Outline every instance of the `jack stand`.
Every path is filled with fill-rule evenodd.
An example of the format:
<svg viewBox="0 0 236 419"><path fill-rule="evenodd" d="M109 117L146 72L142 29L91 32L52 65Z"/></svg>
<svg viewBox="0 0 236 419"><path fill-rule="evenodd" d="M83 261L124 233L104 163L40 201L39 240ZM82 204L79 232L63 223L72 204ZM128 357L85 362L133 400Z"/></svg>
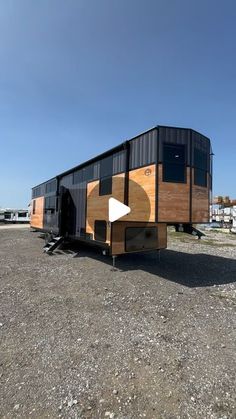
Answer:
<svg viewBox="0 0 236 419"><path fill-rule="evenodd" d="M158 260L160 263L161 259L161 249L158 249Z"/></svg>
<svg viewBox="0 0 236 419"><path fill-rule="evenodd" d="M79 252L75 252L72 256L74 258L79 257L80 256Z"/></svg>
<svg viewBox="0 0 236 419"><path fill-rule="evenodd" d="M115 265L116 257L114 254L112 257L112 266L113 264L112 270L115 271L116 271Z"/></svg>

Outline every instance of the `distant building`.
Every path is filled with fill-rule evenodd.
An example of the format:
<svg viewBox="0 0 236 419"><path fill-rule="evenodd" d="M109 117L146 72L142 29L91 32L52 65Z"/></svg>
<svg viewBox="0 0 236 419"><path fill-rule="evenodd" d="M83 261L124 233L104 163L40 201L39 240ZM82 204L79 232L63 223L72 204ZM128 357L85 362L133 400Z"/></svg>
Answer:
<svg viewBox="0 0 236 419"><path fill-rule="evenodd" d="M30 217L29 210L27 209L16 209L4 208L6 209L1 208L0 211L0 222L9 223L29 223L30 221Z"/></svg>
<svg viewBox="0 0 236 419"><path fill-rule="evenodd" d="M232 232L236 233L236 201L235 199L231 200L228 196L224 197L220 196L218 196L214 198L213 203L211 207L210 214L210 218L212 222L215 222L220 223L221 226L225 228L229 228Z"/></svg>

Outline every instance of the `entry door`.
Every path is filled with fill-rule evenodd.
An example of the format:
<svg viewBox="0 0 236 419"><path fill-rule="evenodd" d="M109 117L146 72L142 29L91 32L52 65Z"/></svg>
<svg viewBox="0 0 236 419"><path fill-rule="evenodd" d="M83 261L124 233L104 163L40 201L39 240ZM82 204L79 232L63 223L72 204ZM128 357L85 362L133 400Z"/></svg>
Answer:
<svg viewBox="0 0 236 419"><path fill-rule="evenodd" d="M76 218L76 208L73 201L70 191L66 188L65 187L61 187L60 192L61 199L60 210L60 235L67 237L68 236L74 236L75 234Z"/></svg>

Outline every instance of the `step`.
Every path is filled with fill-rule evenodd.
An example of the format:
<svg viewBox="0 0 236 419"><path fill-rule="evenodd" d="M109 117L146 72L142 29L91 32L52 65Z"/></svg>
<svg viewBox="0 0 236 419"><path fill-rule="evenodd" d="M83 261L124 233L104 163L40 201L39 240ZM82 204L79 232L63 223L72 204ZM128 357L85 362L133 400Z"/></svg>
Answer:
<svg viewBox="0 0 236 419"><path fill-rule="evenodd" d="M57 248L61 243L63 241L63 237L62 236L60 237L58 236L54 238L53 238L49 243L45 244L44 248L43 246L44 252L51 252Z"/></svg>

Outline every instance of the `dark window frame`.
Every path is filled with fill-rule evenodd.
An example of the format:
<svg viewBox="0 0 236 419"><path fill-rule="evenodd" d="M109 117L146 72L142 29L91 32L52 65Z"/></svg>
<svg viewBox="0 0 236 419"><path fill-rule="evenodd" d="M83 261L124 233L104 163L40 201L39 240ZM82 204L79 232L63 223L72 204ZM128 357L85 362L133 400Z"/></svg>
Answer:
<svg viewBox="0 0 236 419"><path fill-rule="evenodd" d="M47 181L45 188L45 193L48 194L56 191L57 185L56 179L53 180L48 182Z"/></svg>
<svg viewBox="0 0 236 419"><path fill-rule="evenodd" d="M103 196L110 195L112 194L113 183L113 179L112 176L106 176L108 177L101 178L99 182L99 196ZM108 184L109 189L107 190L106 188ZM109 180L109 184L108 182Z"/></svg>
<svg viewBox="0 0 236 419"><path fill-rule="evenodd" d="M207 151L202 150L196 147L195 146L193 151L194 161L194 185L206 188L208 187L208 172L209 160L208 162L209 157Z"/></svg>
<svg viewBox="0 0 236 419"><path fill-rule="evenodd" d="M162 181L166 183L177 183L186 184L187 182L187 172L186 167L187 169L186 158L186 144L163 143L163 151L162 172ZM179 148L179 152L182 149L184 152L182 161L167 159L165 159L165 147L170 149ZM169 169L175 167L173 166L180 167L183 171L183 180L174 179L167 175L166 170L169 165Z"/></svg>
<svg viewBox="0 0 236 419"><path fill-rule="evenodd" d="M196 167L194 169L194 185L197 186L203 187L207 188L208 186L208 172L205 170L200 169ZM201 178L202 174L204 177Z"/></svg>
<svg viewBox="0 0 236 419"><path fill-rule="evenodd" d="M48 213L52 214L55 213L57 204L57 197L54 195L52 196L45 197L45 200L44 213Z"/></svg>
<svg viewBox="0 0 236 419"><path fill-rule="evenodd" d="M32 194L32 198L36 198L41 196L42 195L41 186L40 186L33 188Z"/></svg>
<svg viewBox="0 0 236 419"><path fill-rule="evenodd" d="M5 212L4 214L4 218L8 220L11 220L12 218L12 212Z"/></svg>
<svg viewBox="0 0 236 419"><path fill-rule="evenodd" d="M26 218L27 216L27 212L23 212L21 213L22 212L18 213L18 217L21 218Z"/></svg>

